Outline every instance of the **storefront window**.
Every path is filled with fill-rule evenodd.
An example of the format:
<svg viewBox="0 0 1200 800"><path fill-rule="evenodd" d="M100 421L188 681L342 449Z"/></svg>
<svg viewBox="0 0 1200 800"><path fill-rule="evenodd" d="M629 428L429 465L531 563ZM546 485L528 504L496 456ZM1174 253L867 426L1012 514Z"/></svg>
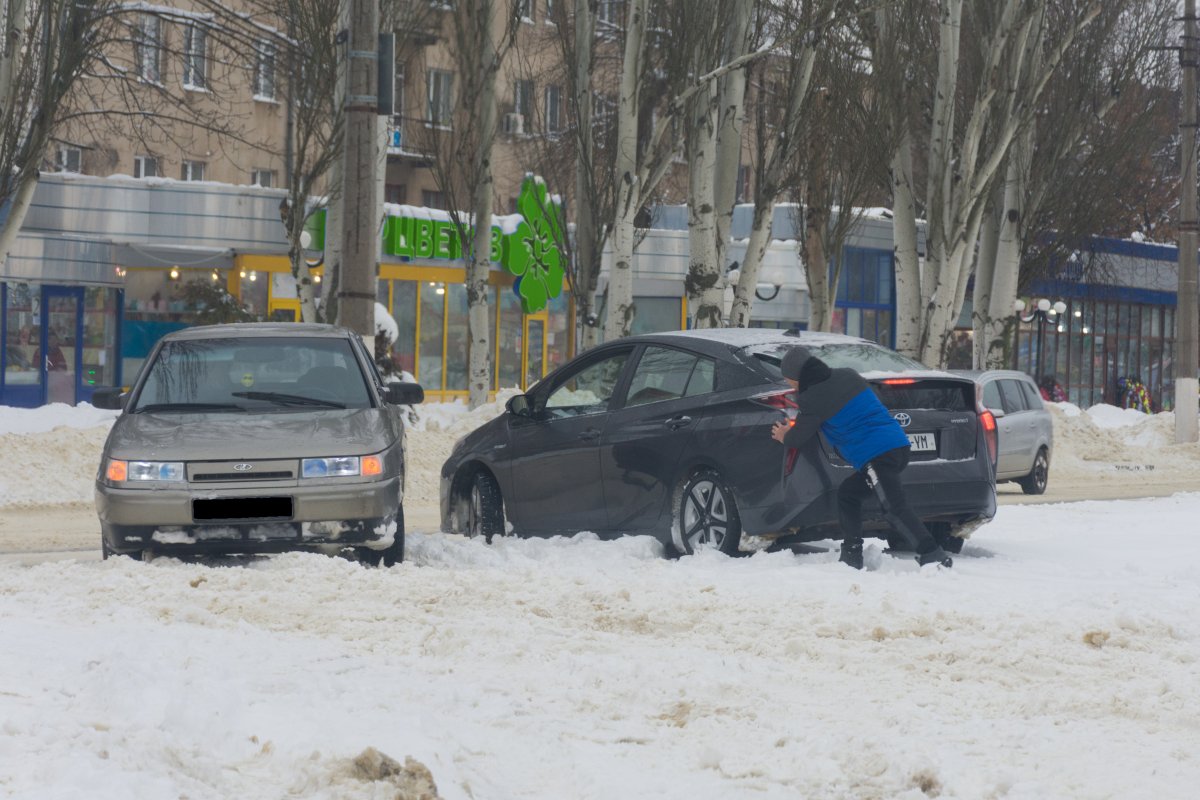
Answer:
<svg viewBox="0 0 1200 800"><path fill-rule="evenodd" d="M546 373L553 371L563 364L569 357L570 339L569 304L569 294L564 290L559 296L550 300L548 306L547 357Z"/></svg>
<svg viewBox="0 0 1200 800"><path fill-rule="evenodd" d="M40 311L40 294L37 288L25 283L6 283L5 288L5 385L10 386L35 386L41 381L36 359L40 333L38 324Z"/></svg>
<svg viewBox="0 0 1200 800"><path fill-rule="evenodd" d="M679 330L681 319L681 300L677 297L634 297L636 312L631 329L633 335Z"/></svg>
<svg viewBox="0 0 1200 800"><path fill-rule="evenodd" d="M527 318L528 337L527 366L524 387L528 389L540 380L544 375L543 349L545 333L545 323L542 319Z"/></svg>
<svg viewBox="0 0 1200 800"><path fill-rule="evenodd" d="M415 374L416 330L418 282L398 280L392 282L392 304L391 313L398 326L398 339L393 348L394 359L399 369Z"/></svg>
<svg viewBox="0 0 1200 800"><path fill-rule="evenodd" d="M117 378L115 374L116 348L117 290L98 287L90 287L85 290L85 300L83 320L83 384L90 387L115 385Z"/></svg>
<svg viewBox="0 0 1200 800"><path fill-rule="evenodd" d="M239 298L244 308L258 319L265 319L267 315L270 282L269 274L252 270L246 270L240 281Z"/></svg>
<svg viewBox="0 0 1200 800"><path fill-rule="evenodd" d="M521 387L521 361L523 330L523 320L519 298L506 286L499 291L499 305L500 311L498 343L499 347L498 369L499 373L499 388Z"/></svg>
<svg viewBox="0 0 1200 800"><path fill-rule="evenodd" d="M445 285L440 283L420 282L420 335L417 379L426 390L439 391L443 389L443 329L445 298Z"/></svg>
<svg viewBox="0 0 1200 800"><path fill-rule="evenodd" d="M446 389L454 391L466 391L468 387L468 344L470 340L468 326L469 310L465 284L447 284L446 359Z"/></svg>

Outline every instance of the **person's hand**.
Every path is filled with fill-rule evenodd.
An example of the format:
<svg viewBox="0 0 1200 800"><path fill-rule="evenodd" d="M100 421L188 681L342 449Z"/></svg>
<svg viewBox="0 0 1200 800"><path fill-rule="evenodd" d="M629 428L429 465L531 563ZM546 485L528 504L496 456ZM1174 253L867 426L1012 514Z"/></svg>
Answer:
<svg viewBox="0 0 1200 800"><path fill-rule="evenodd" d="M773 424L771 431L772 438L778 442L783 443L785 437L791 426L790 421L782 420Z"/></svg>

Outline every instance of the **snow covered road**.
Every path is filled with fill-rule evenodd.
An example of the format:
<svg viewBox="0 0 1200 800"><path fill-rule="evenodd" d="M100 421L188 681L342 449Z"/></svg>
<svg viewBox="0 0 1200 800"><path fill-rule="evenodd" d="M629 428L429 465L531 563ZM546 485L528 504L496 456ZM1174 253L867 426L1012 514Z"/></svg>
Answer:
<svg viewBox="0 0 1200 800"><path fill-rule="evenodd" d="M407 564L390 570L366 569L343 560L298 554L209 566L162 559L145 565L124 559L0 565L0 796L24 798L393 798L396 788L360 780L348 765L366 747L427 764L444 798L921 798L1160 798L1192 796L1200 775L1200 535L1200 494L1159 499L1009 507L976 535L950 572L870 553L876 571L857 574L836 563L832 552L664 560L649 539L505 540L492 547L453 536L413 534Z"/></svg>

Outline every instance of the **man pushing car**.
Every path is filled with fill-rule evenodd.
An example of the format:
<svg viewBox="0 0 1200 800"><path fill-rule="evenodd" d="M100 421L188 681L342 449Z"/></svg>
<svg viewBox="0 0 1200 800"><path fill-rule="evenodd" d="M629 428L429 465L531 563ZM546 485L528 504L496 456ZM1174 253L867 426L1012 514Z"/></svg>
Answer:
<svg viewBox="0 0 1200 800"><path fill-rule="evenodd" d="M795 389L799 413L794 422L780 421L772 426L772 439L797 449L820 431L857 472L844 480L838 490L838 517L843 539L839 560L856 569L863 568L862 502L873 494L877 497L890 524L917 554L917 562L922 565L934 563L950 568L952 561L909 506L900 477L909 461L910 444L906 435L866 382L856 371L846 368L832 369L804 347L794 347L785 354L781 362L782 377Z"/></svg>

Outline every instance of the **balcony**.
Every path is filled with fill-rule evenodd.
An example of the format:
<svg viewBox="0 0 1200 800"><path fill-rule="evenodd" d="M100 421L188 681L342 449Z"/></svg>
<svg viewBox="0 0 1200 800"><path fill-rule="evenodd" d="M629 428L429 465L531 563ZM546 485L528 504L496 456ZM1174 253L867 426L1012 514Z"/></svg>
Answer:
<svg viewBox="0 0 1200 800"><path fill-rule="evenodd" d="M422 140L421 135L417 133L418 129L423 127L422 121L396 115L392 118L387 130L385 143L388 158L407 159L415 159L423 161L427 161L433 156Z"/></svg>

